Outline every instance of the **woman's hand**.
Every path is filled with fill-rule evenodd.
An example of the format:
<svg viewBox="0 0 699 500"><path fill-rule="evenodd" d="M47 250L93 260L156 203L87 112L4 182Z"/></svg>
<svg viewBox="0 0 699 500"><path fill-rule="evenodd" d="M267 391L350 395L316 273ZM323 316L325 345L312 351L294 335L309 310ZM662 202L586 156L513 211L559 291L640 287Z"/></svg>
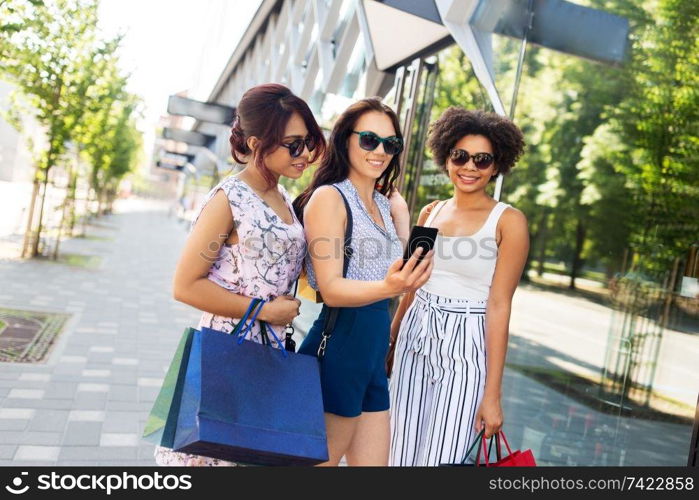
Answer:
<svg viewBox="0 0 699 500"><path fill-rule="evenodd" d="M498 397L491 397L486 394L483 398L475 417L475 425L474 425L476 432L480 432L485 426L485 431L484 435L486 439L498 433L502 429L503 423L503 415L500 400Z"/></svg>
<svg viewBox="0 0 699 500"><path fill-rule="evenodd" d="M433 257L434 249L426 254L422 261L418 263L418 259L423 251L423 247L418 247L407 262L404 264L402 257L393 262L389 268L386 276L384 280L384 285L389 292L390 296L398 295L406 292L415 291L427 282L431 274L433 265Z"/></svg>
<svg viewBox="0 0 699 500"><path fill-rule="evenodd" d="M292 322L292 320L300 314L300 301L294 297L289 295L284 295L277 297L271 301L264 304L259 312L258 319L274 326L283 326Z"/></svg>

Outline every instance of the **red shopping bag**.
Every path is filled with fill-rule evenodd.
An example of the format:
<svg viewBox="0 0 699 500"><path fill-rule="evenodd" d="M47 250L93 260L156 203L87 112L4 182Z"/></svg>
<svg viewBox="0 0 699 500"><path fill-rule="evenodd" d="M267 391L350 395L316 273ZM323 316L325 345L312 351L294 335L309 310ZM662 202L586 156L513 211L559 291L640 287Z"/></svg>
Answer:
<svg viewBox="0 0 699 500"><path fill-rule="evenodd" d="M501 431L495 435L496 445L497 461L489 464L488 452L486 449L486 439L484 434L480 434L481 440L481 448L478 453L476 459L476 465L481 466L480 462L481 450L484 457L485 462L484 466L489 467L532 467L537 465L531 449L523 451L518 450L512 451L506 438L504 432ZM504 442L508 452L507 456L501 458L501 451L500 436Z"/></svg>

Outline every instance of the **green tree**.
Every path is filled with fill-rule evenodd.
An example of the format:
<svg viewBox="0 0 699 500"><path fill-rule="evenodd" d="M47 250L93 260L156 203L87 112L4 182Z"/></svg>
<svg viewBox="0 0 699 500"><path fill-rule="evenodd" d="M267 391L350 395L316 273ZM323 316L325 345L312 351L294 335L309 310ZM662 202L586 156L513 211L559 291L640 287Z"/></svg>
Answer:
<svg viewBox="0 0 699 500"><path fill-rule="evenodd" d="M43 6L43 0L0 0L0 61L11 57L15 44L12 39L18 34L25 31L40 22L40 18L37 15L36 9Z"/></svg>
<svg viewBox="0 0 699 500"><path fill-rule="evenodd" d="M23 255L35 256L39 253L46 188L51 168L62 159L75 126L79 123L86 110L84 99L97 77L93 62L100 54L109 49L107 44L98 43L96 36L97 14L97 0L55 0L47 3L36 3L34 13L41 21L15 33L11 38L11 48L3 66L3 76L16 86L29 105L27 109L45 129L48 146L39 154L35 169L34 184ZM33 228L34 210L41 186L43 190L40 200L36 231Z"/></svg>
<svg viewBox="0 0 699 500"><path fill-rule="evenodd" d="M654 22L646 27L630 65L633 77L625 98L615 116L621 140L629 147L629 153L621 166L634 200L636 213L631 240L637 265L654 274L670 268L672 261L686 253L699 234L699 149L699 3L693 0L659 0L654 13Z"/></svg>

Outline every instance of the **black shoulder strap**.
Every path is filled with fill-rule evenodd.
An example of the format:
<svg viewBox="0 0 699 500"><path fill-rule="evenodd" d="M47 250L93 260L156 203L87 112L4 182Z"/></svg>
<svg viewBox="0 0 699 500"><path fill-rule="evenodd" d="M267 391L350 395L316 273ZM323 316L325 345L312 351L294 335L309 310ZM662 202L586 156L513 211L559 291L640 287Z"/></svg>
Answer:
<svg viewBox="0 0 699 500"><path fill-rule="evenodd" d="M343 252L344 250L343 269L343 278L346 278L349 265L353 252L351 245L351 241L353 229L353 220L351 208L345 196L337 186L334 186L340 194L345 205L347 216L347 222L345 230L344 243ZM323 336L326 342L334 329L340 309L339 307L327 307L327 312L323 329ZM318 357L323 358L324 349L319 350Z"/></svg>
<svg viewBox="0 0 699 500"><path fill-rule="evenodd" d="M353 251L351 245L351 241L353 230L353 218L350 206L344 194L337 186L333 186L341 196L345 206L347 217L344 239L344 245L343 250L344 254L343 271L343 278L346 277L349 264Z"/></svg>

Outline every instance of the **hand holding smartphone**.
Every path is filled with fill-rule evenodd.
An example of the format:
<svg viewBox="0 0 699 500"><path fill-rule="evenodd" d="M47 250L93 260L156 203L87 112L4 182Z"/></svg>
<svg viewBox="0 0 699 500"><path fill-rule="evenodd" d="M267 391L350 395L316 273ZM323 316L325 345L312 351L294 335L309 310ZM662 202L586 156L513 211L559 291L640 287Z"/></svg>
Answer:
<svg viewBox="0 0 699 500"><path fill-rule="evenodd" d="M408 261L412 254L420 247L423 249L421 254L418 257L418 262L422 260L427 253L434 248L436 237L438 232L437 228L421 226L416 225L412 227L409 240L404 253L403 260L404 264Z"/></svg>

